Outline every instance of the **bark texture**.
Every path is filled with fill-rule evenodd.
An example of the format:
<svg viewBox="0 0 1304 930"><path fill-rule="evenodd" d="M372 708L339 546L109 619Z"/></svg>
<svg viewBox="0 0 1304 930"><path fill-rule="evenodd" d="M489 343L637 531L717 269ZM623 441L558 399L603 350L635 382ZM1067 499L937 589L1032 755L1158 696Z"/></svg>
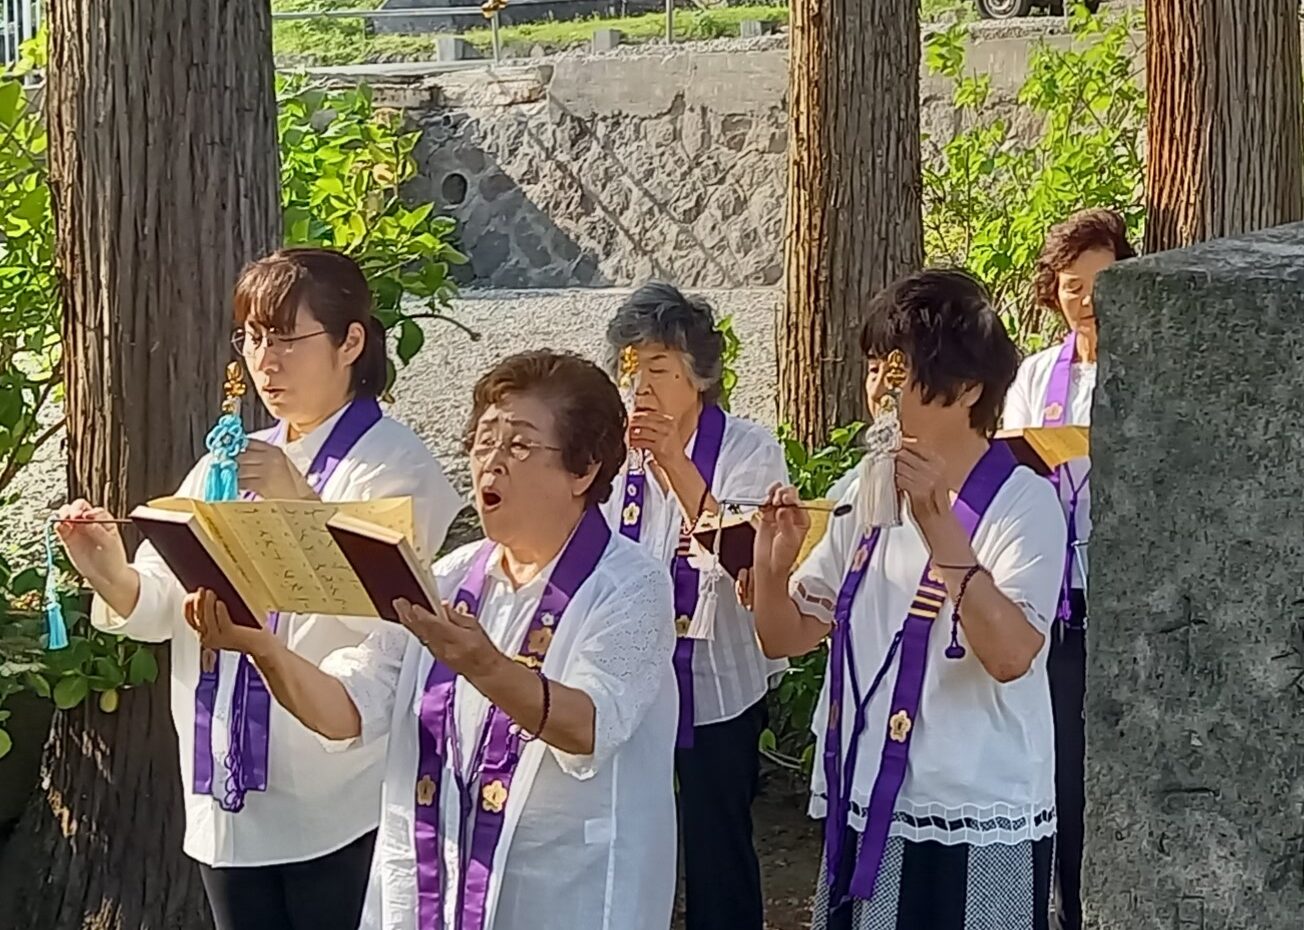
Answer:
<svg viewBox="0 0 1304 930"><path fill-rule="evenodd" d="M172 492L201 452L204 435L215 418L229 346L231 289L241 264L279 244L278 172L269 4L260 0L49 0L50 56L46 102L63 310L70 493L103 503L119 515L147 498ZM91 702L55 718L43 765L44 790L28 809L0 864L0 924L43 930L192 930L209 924L196 869L181 853L182 797L169 703L170 678L165 660L155 685L126 693L116 713L104 714Z"/></svg>
<svg viewBox="0 0 1304 930"><path fill-rule="evenodd" d="M1304 219L1304 103L1302 99L1300 26L1297 0L1147 0L1148 147L1145 184L1147 213L1145 252L1157 252L1288 223Z"/></svg>
<svg viewBox="0 0 1304 930"><path fill-rule="evenodd" d="M866 416L863 383L865 364L858 347L858 330L865 305L877 290L902 274L917 270L922 264L922 236L919 89L920 50L918 0L792 0L790 18L789 108L790 112L788 196L785 243L786 299L776 329L780 415L806 443L823 444L831 428Z"/></svg>

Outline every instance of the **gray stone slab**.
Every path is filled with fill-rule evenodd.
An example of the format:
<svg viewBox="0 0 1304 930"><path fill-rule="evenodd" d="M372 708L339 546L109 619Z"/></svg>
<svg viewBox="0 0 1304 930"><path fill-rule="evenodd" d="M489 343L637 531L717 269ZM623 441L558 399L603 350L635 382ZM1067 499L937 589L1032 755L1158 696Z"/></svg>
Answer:
<svg viewBox="0 0 1304 930"><path fill-rule="evenodd" d="M1086 860L1084 876L1088 926L1132 930L1299 929L1304 922L1304 547L1304 223L1272 231L1122 263L1102 277L1097 295L1104 350L1093 428L1092 614L1089 633Z"/></svg>
<svg viewBox="0 0 1304 930"><path fill-rule="evenodd" d="M624 40L624 34L619 30L612 28L600 28L594 30L591 40L591 49L596 53L612 51L622 45Z"/></svg>

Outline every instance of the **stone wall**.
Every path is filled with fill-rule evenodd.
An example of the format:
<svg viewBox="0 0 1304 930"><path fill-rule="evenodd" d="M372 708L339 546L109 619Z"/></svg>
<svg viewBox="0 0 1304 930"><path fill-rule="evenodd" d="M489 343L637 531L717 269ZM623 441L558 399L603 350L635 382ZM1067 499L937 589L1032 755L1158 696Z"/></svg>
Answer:
<svg viewBox="0 0 1304 930"><path fill-rule="evenodd" d="M1088 672L1086 892L1088 926L1134 930L1297 930L1304 922L1304 682L1304 429L1304 223L1238 240L1226 240L1121 264L1104 275L1097 295L1105 349L1093 428L1093 590Z"/></svg>
<svg viewBox="0 0 1304 930"><path fill-rule="evenodd" d="M475 283L506 287L627 286L657 275L691 287L765 286L780 280L788 134L786 37L631 48L600 56L572 54L532 63L438 75L412 73L412 69L333 71L335 79L371 81L379 101L406 109L425 131L419 151L420 177L408 190L409 197L434 201L456 217ZM1067 43L1065 35L996 35L974 40L968 58L974 69L993 77L990 111L1014 118L1016 132L1031 137L1037 130L1015 104L1033 42ZM935 140L949 139L961 119L950 103L950 84L925 76L921 83L923 129Z"/></svg>

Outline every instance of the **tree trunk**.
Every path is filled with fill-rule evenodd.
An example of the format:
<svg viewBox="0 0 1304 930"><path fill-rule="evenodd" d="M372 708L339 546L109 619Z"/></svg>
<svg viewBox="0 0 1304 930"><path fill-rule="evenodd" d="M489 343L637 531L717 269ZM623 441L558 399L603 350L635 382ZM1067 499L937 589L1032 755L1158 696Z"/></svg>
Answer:
<svg viewBox="0 0 1304 930"><path fill-rule="evenodd" d="M1304 219L1304 107L1301 84L1301 51L1298 0L1146 0L1148 102L1145 252L1155 252Z"/></svg>
<svg viewBox="0 0 1304 930"><path fill-rule="evenodd" d="M788 196L785 243L786 299L776 327L780 415L806 443L823 444L831 428L865 418L864 382L865 364L858 347L858 331L864 307L874 293L900 275L917 270L922 263L921 177L919 97L920 45L918 0L792 0L790 7L789 99L790 115Z"/></svg>
<svg viewBox="0 0 1304 930"><path fill-rule="evenodd" d="M70 490L122 513L149 497L172 492L202 450L203 437L216 416L228 348L231 291L241 263L278 246L280 225L270 9L265 0L50 0L48 94L51 176L64 321L65 378ZM155 685L126 693L116 713L104 714L91 702L56 717L42 767L46 792L32 804L7 848L0 878L0 908L5 924L37 930L195 928L209 923L197 872L181 852L183 821L167 662Z"/></svg>

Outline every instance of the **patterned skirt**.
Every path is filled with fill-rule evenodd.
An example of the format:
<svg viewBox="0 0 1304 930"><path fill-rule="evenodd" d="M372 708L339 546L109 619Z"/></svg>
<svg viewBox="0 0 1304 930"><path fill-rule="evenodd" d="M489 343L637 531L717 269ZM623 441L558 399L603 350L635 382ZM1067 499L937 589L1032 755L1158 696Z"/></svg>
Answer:
<svg viewBox="0 0 1304 930"><path fill-rule="evenodd" d="M826 862L822 862L813 912L812 930L1049 930L1053 837L1013 844L969 845L946 845L933 841L915 842L896 836L888 838L873 900L852 900L831 914ZM861 834L851 833L859 843Z"/></svg>

